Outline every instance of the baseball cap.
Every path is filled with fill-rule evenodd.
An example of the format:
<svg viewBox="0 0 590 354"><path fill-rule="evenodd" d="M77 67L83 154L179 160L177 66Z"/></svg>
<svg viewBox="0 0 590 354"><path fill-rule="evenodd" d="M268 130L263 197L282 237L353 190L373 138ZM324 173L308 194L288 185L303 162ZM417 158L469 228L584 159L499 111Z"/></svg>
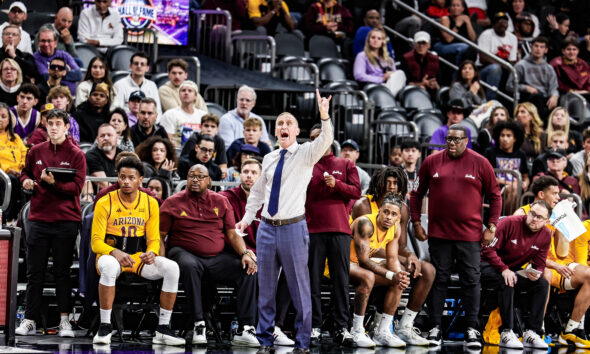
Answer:
<svg viewBox="0 0 590 354"><path fill-rule="evenodd" d="M134 100L140 100L146 97L146 95L140 90L136 90L131 93L129 97L129 101Z"/></svg>
<svg viewBox="0 0 590 354"><path fill-rule="evenodd" d="M353 140L352 139L348 139L341 143L341 148L345 147L346 146L350 146L357 151L360 151L358 144Z"/></svg>
<svg viewBox="0 0 590 354"><path fill-rule="evenodd" d="M240 149L240 152L246 152L253 153L259 155L261 155L259 148L253 145L249 144L243 144Z"/></svg>
<svg viewBox="0 0 590 354"><path fill-rule="evenodd" d="M465 106L463 100L459 99L454 99L448 104L447 111L449 111L453 109L457 109L462 111L465 112Z"/></svg>
<svg viewBox="0 0 590 354"><path fill-rule="evenodd" d="M55 109L55 106L51 103L47 103L43 105L42 104L40 111L40 113L44 113L49 111Z"/></svg>
<svg viewBox="0 0 590 354"><path fill-rule="evenodd" d="M430 43L431 38L429 34L430 33L428 33L424 31L419 31L415 33L414 37L414 41L415 43L424 42Z"/></svg>
<svg viewBox="0 0 590 354"><path fill-rule="evenodd" d="M109 96L109 85L103 82L99 82L101 83L94 83L91 89L90 93L95 92L101 92L107 96L108 98Z"/></svg>
<svg viewBox="0 0 590 354"><path fill-rule="evenodd" d="M15 1L17 2L14 2L10 5L9 10L10 11L15 7L19 8L21 10L26 14L27 14L27 9L25 5L21 2L19 1Z"/></svg>
<svg viewBox="0 0 590 354"><path fill-rule="evenodd" d="M553 157L554 158L562 158L567 156L567 152L563 149L552 149L547 153L547 157L548 159Z"/></svg>
<svg viewBox="0 0 590 354"><path fill-rule="evenodd" d="M498 22L498 21L503 19L508 21L508 17L506 13L504 12L498 12L493 16L492 23L494 23Z"/></svg>

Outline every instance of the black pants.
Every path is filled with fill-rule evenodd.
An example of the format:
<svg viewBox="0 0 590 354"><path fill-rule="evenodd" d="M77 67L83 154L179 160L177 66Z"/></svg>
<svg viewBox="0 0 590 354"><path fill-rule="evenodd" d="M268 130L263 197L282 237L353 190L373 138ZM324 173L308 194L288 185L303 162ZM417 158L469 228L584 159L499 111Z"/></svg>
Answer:
<svg viewBox="0 0 590 354"><path fill-rule="evenodd" d="M349 314L349 299L348 295L349 289L350 255L351 236L346 234L334 233L314 233L310 235L309 258L308 263L310 274L310 280L312 307L312 328L320 328L322 324L321 297L321 284L324 272L326 259L328 259L328 264L333 287L332 295L334 314L335 329L348 328Z"/></svg>
<svg viewBox="0 0 590 354"><path fill-rule="evenodd" d="M168 251L167 256L178 263L187 296L196 321L200 321L204 319L203 313L202 294L202 279L205 277L215 283L221 283L231 285L237 287L237 312L240 325L254 325L256 320L257 300L257 295L256 291L257 283L257 274L248 275L242 267L241 258L235 254L224 252L212 257L203 257L197 256L187 251L180 247L173 247Z"/></svg>
<svg viewBox="0 0 590 354"><path fill-rule="evenodd" d="M501 274L490 265L486 263L482 263L481 268L481 280L486 289L494 289L498 291L497 299L500 310L502 321L502 325L501 330L506 329L513 329L514 316L514 295L526 289L527 295L527 303L530 303L530 316L529 316L526 329L533 330L539 332L542 330L542 326L549 285L547 281L542 276L536 281L532 281L517 274L517 281L514 287L507 286Z"/></svg>
<svg viewBox="0 0 590 354"><path fill-rule="evenodd" d="M54 222L53 223L30 221L30 233L26 235L27 255L27 270L26 309L25 318L38 321L40 312L44 279L50 250L52 252L57 304L60 313L69 313L71 308L71 291L70 270L74 252L74 248L79 226L79 222L70 221Z"/></svg>
<svg viewBox="0 0 590 354"><path fill-rule="evenodd" d="M430 237L428 240L429 244L429 250L432 263L436 270L436 276L431 291L431 310L430 316L434 324L441 326L443 308L454 263L456 262L456 268L459 274L463 297L462 301L465 314L466 327L478 328L478 316L480 301L480 257L481 245L479 241L475 242L465 241L456 241Z"/></svg>

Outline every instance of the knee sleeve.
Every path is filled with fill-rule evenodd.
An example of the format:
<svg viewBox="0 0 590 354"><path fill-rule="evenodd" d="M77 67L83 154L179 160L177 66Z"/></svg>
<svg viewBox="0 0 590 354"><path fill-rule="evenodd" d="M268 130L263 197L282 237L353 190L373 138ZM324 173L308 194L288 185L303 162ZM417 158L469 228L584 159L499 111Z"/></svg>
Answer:
<svg viewBox="0 0 590 354"><path fill-rule="evenodd" d="M115 286L117 277L119 276L121 271L121 267L118 261L113 256L107 255L103 255L98 258L97 266L100 273L101 274L99 283L105 286Z"/></svg>
<svg viewBox="0 0 590 354"><path fill-rule="evenodd" d="M142 277L152 280L163 278L162 291L172 293L176 293L178 289L178 281L180 273L177 263L167 258L158 256L154 260L153 264L144 266L141 273Z"/></svg>

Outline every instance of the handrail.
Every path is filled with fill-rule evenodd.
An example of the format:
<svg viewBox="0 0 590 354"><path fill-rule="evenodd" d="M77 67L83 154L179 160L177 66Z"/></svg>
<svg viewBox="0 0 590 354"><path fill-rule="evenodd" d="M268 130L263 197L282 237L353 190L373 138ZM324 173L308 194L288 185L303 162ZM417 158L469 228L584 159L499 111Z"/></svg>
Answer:
<svg viewBox="0 0 590 354"><path fill-rule="evenodd" d="M462 36L456 33L425 15L404 3L400 0L383 0L381 6L382 15L385 7L385 2L390 1L405 10L417 16L442 31L463 42L473 49L490 57L496 61L502 66L510 70L512 73L515 89L513 95L513 101L514 105L518 104L518 82L518 76L515 69L510 63L499 57L482 49L476 44Z"/></svg>
<svg viewBox="0 0 590 354"><path fill-rule="evenodd" d="M587 107L586 109L587 104L586 100L583 96L576 92L572 91L569 91L565 96L565 107L569 112L569 106L570 100L574 99L580 102L582 109L581 115L579 118L577 123L579 124L583 123L587 119L586 115Z"/></svg>
<svg viewBox="0 0 590 354"><path fill-rule="evenodd" d="M576 206L575 210L578 217L579 217L581 221L583 217L583 211L584 205L583 207L583 202L580 196L574 193L560 193L559 195L562 201L563 200L569 198L573 198L576 204Z"/></svg>
<svg viewBox="0 0 590 354"><path fill-rule="evenodd" d="M11 181L9 177L4 171L0 169L0 177L3 181L4 179L5 189L4 198L0 207L0 210L5 211L8 207L10 203L10 200L12 192L12 185Z"/></svg>
<svg viewBox="0 0 590 354"><path fill-rule="evenodd" d="M273 66L272 71L271 69L271 74L274 74L279 71L283 70L287 68L309 68L313 77L314 85L315 89L319 87L319 69L315 63L299 62L279 62Z"/></svg>

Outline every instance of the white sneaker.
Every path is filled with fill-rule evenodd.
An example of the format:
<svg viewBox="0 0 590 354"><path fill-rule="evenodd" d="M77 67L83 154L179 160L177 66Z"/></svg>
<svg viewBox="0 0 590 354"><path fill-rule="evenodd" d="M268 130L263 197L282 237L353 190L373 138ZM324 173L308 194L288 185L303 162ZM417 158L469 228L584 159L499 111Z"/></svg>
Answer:
<svg viewBox="0 0 590 354"><path fill-rule="evenodd" d="M418 328L414 327L398 327L395 331L399 338L409 345L427 346L431 343L427 339L421 336L421 332Z"/></svg>
<svg viewBox="0 0 590 354"><path fill-rule="evenodd" d="M34 335L36 332L36 325L35 321L27 319L23 319L20 324L18 328L15 330L15 334L24 336L29 335Z"/></svg>
<svg viewBox="0 0 590 354"><path fill-rule="evenodd" d="M311 347L315 347L320 346L321 338L321 329L319 328L312 328L310 336L310 345Z"/></svg>
<svg viewBox="0 0 590 354"><path fill-rule="evenodd" d="M518 349L522 349L523 345L513 331L509 329L505 329L501 334L501 337L499 345L500 347Z"/></svg>
<svg viewBox="0 0 590 354"><path fill-rule="evenodd" d="M204 323L204 322L201 324L199 324L194 327L193 335L192 340L192 344L202 345L206 345L207 344L206 331L206 327Z"/></svg>
<svg viewBox="0 0 590 354"><path fill-rule="evenodd" d="M374 334L373 340L377 346L389 347L398 348L405 347L407 344L396 335L387 331L382 332L378 331Z"/></svg>
<svg viewBox="0 0 590 354"><path fill-rule="evenodd" d="M531 330L526 330L524 334L523 335L523 341L524 347L543 349L547 349L548 345L535 331Z"/></svg>
<svg viewBox="0 0 590 354"><path fill-rule="evenodd" d="M185 339L175 336L169 325L158 325L156 328L155 334L152 340L152 344L162 344L172 346L185 346Z"/></svg>
<svg viewBox="0 0 590 354"><path fill-rule="evenodd" d="M232 345L237 346L260 347L260 343L256 337L255 326L244 325L243 330L241 334L236 334L231 342Z"/></svg>
<svg viewBox="0 0 590 354"><path fill-rule="evenodd" d="M353 328L350 333L351 336L356 347L363 348L372 348L376 346L376 344L363 329L362 331L358 331Z"/></svg>
<svg viewBox="0 0 590 354"><path fill-rule="evenodd" d="M111 342L112 330L112 325L109 323L102 323L99 325L99 329L93 339L93 344L110 344Z"/></svg>
<svg viewBox="0 0 590 354"><path fill-rule="evenodd" d="M288 337L278 326L275 326L274 333L274 345L285 346L294 346L295 342Z"/></svg>
<svg viewBox="0 0 590 354"><path fill-rule="evenodd" d="M72 338L75 337L74 333L72 329L71 324L68 320L62 320L60 323L59 327L58 332L59 337L68 337Z"/></svg>

